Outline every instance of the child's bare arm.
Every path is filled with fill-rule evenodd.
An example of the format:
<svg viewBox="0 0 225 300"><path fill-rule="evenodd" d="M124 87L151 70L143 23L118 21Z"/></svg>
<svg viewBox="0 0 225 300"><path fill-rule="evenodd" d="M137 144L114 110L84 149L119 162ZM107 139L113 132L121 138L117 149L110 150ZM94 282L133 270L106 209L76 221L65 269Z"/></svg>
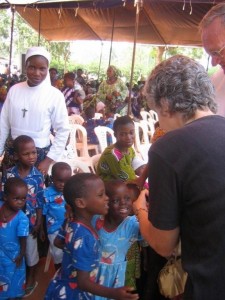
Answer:
<svg viewBox="0 0 225 300"><path fill-rule="evenodd" d="M56 237L54 240L54 247L55 245L58 249L59 248L63 250L65 245L65 241L64 240L59 238L60 237Z"/></svg>
<svg viewBox="0 0 225 300"><path fill-rule="evenodd" d="M23 257L24 257L26 249L26 243L27 237L19 237L20 248L20 252L18 256L16 257L14 261L17 267L19 267L21 265Z"/></svg>
<svg viewBox="0 0 225 300"><path fill-rule="evenodd" d="M130 287L113 288L105 287L90 280L90 276L89 272L83 271L78 271L77 274L78 283L78 287L82 290L86 291L93 294L93 295L97 295L113 299L122 300L135 300L139 298L137 294L132 294L132 288Z"/></svg>
<svg viewBox="0 0 225 300"><path fill-rule="evenodd" d="M33 237L37 237L37 235L40 229L42 222L42 210L41 208L37 208L36 211L37 217L35 225L34 225L32 233Z"/></svg>

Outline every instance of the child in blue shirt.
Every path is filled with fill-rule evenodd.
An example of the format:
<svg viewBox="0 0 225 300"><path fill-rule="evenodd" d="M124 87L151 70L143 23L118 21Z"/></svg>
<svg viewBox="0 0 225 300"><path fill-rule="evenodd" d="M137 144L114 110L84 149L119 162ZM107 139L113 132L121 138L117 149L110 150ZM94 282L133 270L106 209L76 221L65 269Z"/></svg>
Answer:
<svg viewBox="0 0 225 300"><path fill-rule="evenodd" d="M53 165L52 170L52 183L49 187L44 190L44 200L43 215L45 215L46 225L49 240L50 244L50 250L56 269L60 267L62 259L63 254L62 250L54 246L54 240L57 235L59 230L63 223L65 218L65 202L63 194L63 189L65 184L71 176L72 172L71 167L67 163L63 162L58 162Z"/></svg>
<svg viewBox="0 0 225 300"><path fill-rule="evenodd" d="M82 125L86 128L87 132L87 139L89 144L99 144L98 138L97 137L94 131L94 128L98 126L106 126L107 122L103 119L94 119L95 113L95 108L90 106L86 108L85 113L86 120L84 124Z"/></svg>
<svg viewBox="0 0 225 300"><path fill-rule="evenodd" d="M44 180L43 176L34 165L35 165L37 158L37 152L34 141L31 137L25 135L21 135L16 138L13 142L14 153L14 157L17 162L15 166L8 170L5 178L4 176L2 182L4 190L4 184L8 178L13 177L17 177L22 179L27 184L28 190L25 209L25 213L29 220L29 235L27 239L26 252L27 275L26 288L25 292L27 296L31 294L37 286L37 283L35 279L36 275L37 265L39 258L37 242L37 236L40 232L42 221L43 193Z"/></svg>
<svg viewBox="0 0 225 300"><path fill-rule="evenodd" d="M0 201L0 299L18 299L24 295L24 288L26 277L26 271L24 258L26 246L26 239L29 233L29 221L28 219L22 210L26 202L27 186L23 180L19 178L9 178L5 184L5 188L3 197L5 202Z"/></svg>
<svg viewBox="0 0 225 300"><path fill-rule="evenodd" d="M104 216L94 216L92 222L100 238L101 244L101 256L98 274L98 282L105 287L117 288L125 285L125 277L127 265L127 261L126 256L128 251L132 244L138 240L142 240L139 229L139 224L136 216L130 216L132 209L132 202L125 182L118 180L113 180L111 181L105 182L106 194L109 198L109 212ZM113 297L103 297L95 296L95 300L108 300ZM135 286L133 283L129 286Z"/></svg>

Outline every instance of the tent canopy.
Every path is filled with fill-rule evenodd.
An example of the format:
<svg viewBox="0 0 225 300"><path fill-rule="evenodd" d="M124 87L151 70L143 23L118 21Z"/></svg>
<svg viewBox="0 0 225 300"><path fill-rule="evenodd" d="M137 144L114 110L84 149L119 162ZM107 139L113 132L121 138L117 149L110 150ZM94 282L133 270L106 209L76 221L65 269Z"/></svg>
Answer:
<svg viewBox="0 0 225 300"><path fill-rule="evenodd" d="M133 0L99 0L91 1L87 0L73 1L52 1L46 0L24 5L25 0L14 0L15 3L21 2L24 4L16 5L16 10L31 26L48 40L53 41L88 40L96 40L105 41L111 39L113 20L114 22L114 41L124 41L133 42L134 38L135 19L136 11ZM214 5L219 2L224 0L144 0L138 2L143 2L143 6L140 12L137 43L142 43L160 45L180 45L201 46L201 42L200 35L198 31L198 25L205 13ZM0 7L8 6L9 0L0 0Z"/></svg>

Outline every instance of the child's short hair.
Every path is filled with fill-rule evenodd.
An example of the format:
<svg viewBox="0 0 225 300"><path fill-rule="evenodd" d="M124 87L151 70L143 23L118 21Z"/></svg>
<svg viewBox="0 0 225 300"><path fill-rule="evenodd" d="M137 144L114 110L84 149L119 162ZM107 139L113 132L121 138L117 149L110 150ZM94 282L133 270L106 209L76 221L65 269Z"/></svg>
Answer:
<svg viewBox="0 0 225 300"><path fill-rule="evenodd" d="M95 108L91 106L87 107L85 110L85 114L88 119L89 117L89 119L94 117L95 115Z"/></svg>
<svg viewBox="0 0 225 300"><path fill-rule="evenodd" d="M19 152L21 144L24 144L32 142L34 143L34 140L29 136L25 135L21 135L17 137L13 142L13 144L14 152L17 153Z"/></svg>
<svg viewBox="0 0 225 300"><path fill-rule="evenodd" d="M17 177L11 177L7 179L4 186L4 193L5 195L9 195L12 191L14 188L19 187L24 187L28 190L27 185L21 178Z"/></svg>
<svg viewBox="0 0 225 300"><path fill-rule="evenodd" d="M63 170L68 170L72 172L72 170L69 164L65 162L56 162L52 167L52 172L51 170L52 177L56 176L57 173L62 171Z"/></svg>
<svg viewBox="0 0 225 300"><path fill-rule="evenodd" d="M113 129L115 133L117 131L119 126L123 126L129 124L133 124L134 126L134 123L132 119L128 116L123 116L116 118L115 122L114 120Z"/></svg>
<svg viewBox="0 0 225 300"><path fill-rule="evenodd" d="M67 79L75 80L75 74L73 72L69 72L64 74L64 79L69 78Z"/></svg>
<svg viewBox="0 0 225 300"><path fill-rule="evenodd" d="M49 69L49 72L54 71L58 74L58 70L56 68L52 67Z"/></svg>
<svg viewBox="0 0 225 300"><path fill-rule="evenodd" d="M128 190L131 190L132 191L135 198L136 199L131 199L134 200L135 200L139 197L140 193L140 188L135 184L128 183L127 185L126 183Z"/></svg>
<svg viewBox="0 0 225 300"><path fill-rule="evenodd" d="M121 180L117 179L113 180L112 180L104 182L105 186L105 191L107 196L110 198L114 193L115 188L117 188L119 186L124 185L126 186L125 182Z"/></svg>
<svg viewBox="0 0 225 300"><path fill-rule="evenodd" d="M87 181L90 181L95 180L100 178L96 175L91 173L79 173L77 174L72 176L66 183L63 190L64 197L66 202L73 208L74 208L75 203L74 202L75 199L85 197L87 193L88 189L87 185Z"/></svg>

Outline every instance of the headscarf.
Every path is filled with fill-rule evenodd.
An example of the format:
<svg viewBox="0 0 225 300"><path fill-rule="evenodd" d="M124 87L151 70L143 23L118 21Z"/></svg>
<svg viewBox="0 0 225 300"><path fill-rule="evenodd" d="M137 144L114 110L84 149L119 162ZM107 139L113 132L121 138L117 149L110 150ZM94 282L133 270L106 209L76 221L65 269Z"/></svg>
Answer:
<svg viewBox="0 0 225 300"><path fill-rule="evenodd" d="M25 63L27 60L27 59L31 57L36 55L40 55L44 57L48 60L48 61L50 65L51 56L49 52L43 47L32 47L27 50L25 58Z"/></svg>
<svg viewBox="0 0 225 300"><path fill-rule="evenodd" d="M109 68L113 69L115 75L114 75L117 79L119 77L120 73L119 69L112 65L111 64L108 68L109 70Z"/></svg>
<svg viewBox="0 0 225 300"><path fill-rule="evenodd" d="M36 46L28 49L25 56L25 64L29 58L33 56L39 55L45 57L48 61L48 65L50 64L51 56L49 52L43 47ZM42 81L44 82L51 85L51 83L49 71L48 70L46 78Z"/></svg>

